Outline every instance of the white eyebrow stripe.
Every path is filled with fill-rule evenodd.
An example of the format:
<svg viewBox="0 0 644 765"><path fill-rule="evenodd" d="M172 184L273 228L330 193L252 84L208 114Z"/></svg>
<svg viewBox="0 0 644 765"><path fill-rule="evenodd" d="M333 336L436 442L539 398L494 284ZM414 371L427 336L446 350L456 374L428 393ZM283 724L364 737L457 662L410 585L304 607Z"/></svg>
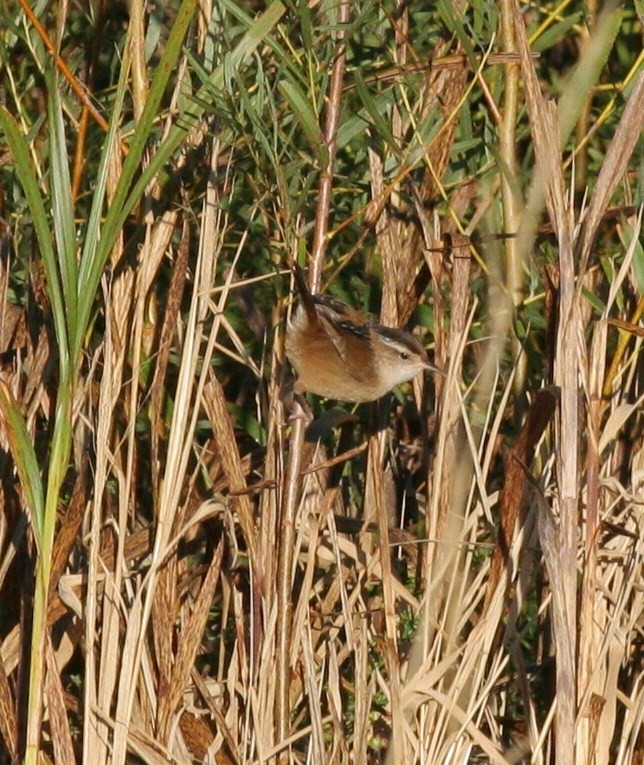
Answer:
<svg viewBox="0 0 644 765"><path fill-rule="evenodd" d="M380 339L388 345L394 347L407 347L406 343L398 341L381 333L379 335Z"/></svg>
<svg viewBox="0 0 644 765"><path fill-rule="evenodd" d="M406 350L418 354L419 352L418 348L414 342L408 342L404 336L399 338L398 337L394 338L389 335L379 331L379 338L388 345L393 348Z"/></svg>

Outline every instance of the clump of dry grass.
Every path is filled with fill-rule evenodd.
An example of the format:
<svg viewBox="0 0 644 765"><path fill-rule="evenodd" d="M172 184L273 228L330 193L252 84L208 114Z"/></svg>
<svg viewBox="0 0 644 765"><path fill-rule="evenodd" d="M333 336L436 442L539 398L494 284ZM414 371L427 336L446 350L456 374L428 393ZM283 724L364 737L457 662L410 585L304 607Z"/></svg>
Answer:
<svg viewBox="0 0 644 765"><path fill-rule="evenodd" d="M73 101L57 99L54 75L38 86L49 95L45 153L25 139L32 104L1 120L15 177L0 263L0 508L0 638L0 733L6 762L553 763L632 763L642 756L643 482L641 325L644 273L634 159L644 114L644 76L635 61L622 82L625 96L589 128L585 91L596 85L609 53L632 20L611 8L592 21L580 58L555 108L542 60L537 62L517 5L500 7L500 41L473 32L489 7L476 4L431 12L400 5L393 16L365 4L364 18L391 34L391 51L371 50L370 27L355 8L288 10L278 2L254 18L240 5L199 6L197 27L185 38L197 4L186 0L166 27L134 7L105 136L87 129L90 110L79 116L75 160L66 155ZM281 344L289 299L285 266L295 258L309 261L314 281L368 302L376 281L382 322L404 326L414 313L447 376L415 384L377 407L338 415L319 443L284 405L288 382ZM578 153L609 118L613 130L582 163L589 183L583 204L574 198L569 136L576 124ZM83 196L83 146L101 154L89 203ZM434 67L419 66L425 51L419 30L432 21ZM148 81L146 51L162 31L159 67ZM30 243L20 229L32 231L40 249L28 273L23 258ZM47 45L36 43L32 60L48 65ZM495 140L475 141L478 118ZM60 9L59 32L79 20ZM96 29L108 36L111 22L103 15ZM365 56L377 75L363 77ZM88 84L102 71L94 59Z"/></svg>

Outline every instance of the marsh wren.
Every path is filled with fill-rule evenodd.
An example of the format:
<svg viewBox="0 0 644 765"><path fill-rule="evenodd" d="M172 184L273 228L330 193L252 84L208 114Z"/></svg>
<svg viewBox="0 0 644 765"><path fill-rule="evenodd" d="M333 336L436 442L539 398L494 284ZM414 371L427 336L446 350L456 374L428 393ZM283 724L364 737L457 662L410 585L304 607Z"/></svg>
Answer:
<svg viewBox="0 0 644 765"><path fill-rule="evenodd" d="M311 392L324 397L355 403L374 401L401 383L409 381L424 370L442 371L430 361L421 343L410 333L371 322L366 316L332 297L311 293L302 270L296 265L293 270L300 300L287 329L285 344L286 354L298 377L294 388L296 393Z"/></svg>

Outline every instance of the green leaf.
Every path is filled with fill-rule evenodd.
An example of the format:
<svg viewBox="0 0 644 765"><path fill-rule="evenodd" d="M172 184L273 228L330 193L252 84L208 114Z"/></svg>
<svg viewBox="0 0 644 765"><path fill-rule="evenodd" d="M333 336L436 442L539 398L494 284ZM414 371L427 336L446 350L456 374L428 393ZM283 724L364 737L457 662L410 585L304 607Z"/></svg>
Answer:
<svg viewBox="0 0 644 765"><path fill-rule="evenodd" d="M564 146L593 87L598 83L602 72L621 26L623 11L617 10L612 12L600 15L599 21L590 42L575 69L558 103L558 112L560 123L560 132Z"/></svg>
<svg viewBox="0 0 644 765"><path fill-rule="evenodd" d="M77 290L78 268L75 228L72 201L72 192L62 110L56 73L51 71L48 77L48 113L50 140L51 172L51 199L54 235L57 243L57 266L62 286L64 309L63 319L68 329L64 338L58 337L59 349L65 349L65 354L60 356L61 371L65 366L63 378L68 376L68 338L74 335L77 312Z"/></svg>
<svg viewBox="0 0 644 765"><path fill-rule="evenodd" d="M16 121L3 106L0 110L0 126L12 154L17 174L25 194L30 211L47 281L48 292L52 308L52 312L62 365L68 353L67 332L65 317L65 307L57 260L52 242L50 229L48 224L50 217L47 213L35 170L31 160L28 145Z"/></svg>
<svg viewBox="0 0 644 765"><path fill-rule="evenodd" d="M9 443L9 448L11 452L32 518L33 526L38 549L42 550L44 509L44 494L40 471L34 447L19 406L5 382L0 379L0 410Z"/></svg>
<svg viewBox="0 0 644 765"><path fill-rule="evenodd" d="M288 101L303 130L311 148L313 149L323 167L326 164L324 154L326 150L319 126L318 116L300 88L294 81L282 81L277 85L280 91Z"/></svg>
<svg viewBox="0 0 644 765"><path fill-rule="evenodd" d="M605 309L605 305L603 301L598 297L587 289L585 287L582 291L583 296L588 302L595 310L600 315L604 313Z"/></svg>
<svg viewBox="0 0 644 765"><path fill-rule="evenodd" d="M456 4L445 0L438 0L437 7L442 20L451 32L456 35L470 60L474 61L475 55L470 36L463 24L460 15L460 11Z"/></svg>
<svg viewBox="0 0 644 765"><path fill-rule="evenodd" d="M623 227L624 238L628 247L632 245L635 247L632 262L632 267L638 289L640 295L644 295L644 248L640 239L635 240L634 246L632 241L635 232L632 227L627 224Z"/></svg>
<svg viewBox="0 0 644 765"><path fill-rule="evenodd" d="M355 78L356 89L368 115L381 138L383 139L397 156L400 155L400 148L394 136L390 126L390 122L384 118L385 108L385 102L388 107L391 102L391 96L386 102L374 99L365 84L359 72L355 71Z"/></svg>
<svg viewBox="0 0 644 765"><path fill-rule="evenodd" d="M582 17L581 11L554 24L543 32L532 44L532 49L536 52L542 52L552 47L562 40L564 40L572 28L579 23Z"/></svg>

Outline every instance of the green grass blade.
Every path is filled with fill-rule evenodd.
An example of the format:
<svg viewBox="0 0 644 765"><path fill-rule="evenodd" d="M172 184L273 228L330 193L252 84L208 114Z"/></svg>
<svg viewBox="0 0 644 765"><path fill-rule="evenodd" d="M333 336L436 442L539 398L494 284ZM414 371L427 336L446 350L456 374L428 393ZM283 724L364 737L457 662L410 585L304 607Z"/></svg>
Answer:
<svg viewBox="0 0 644 765"><path fill-rule="evenodd" d="M10 449L27 502L32 515L33 526L38 548L42 549L42 537L44 510L44 498L43 487L37 458L31 437L28 431L19 406L10 390L4 381L0 381L0 410L7 435Z"/></svg>
<svg viewBox="0 0 644 765"><path fill-rule="evenodd" d="M16 121L3 106L0 110L0 127L12 153L17 173L29 207L47 282L62 368L68 355L67 329L65 319L65 306L57 259L52 242L50 229L48 223L49 219L39 186L37 176L29 154L27 143Z"/></svg>
<svg viewBox="0 0 644 765"><path fill-rule="evenodd" d="M609 55L613 47L623 19L623 11L619 9L601 15L589 45L581 60L575 68L571 77L559 101L558 108L562 145L564 145L581 111L589 93L597 84Z"/></svg>
<svg viewBox="0 0 644 765"><path fill-rule="evenodd" d="M396 154L400 154L400 149L396 141L387 119L385 116L387 108L390 108L393 97L391 91L388 95L390 96L390 102L377 100L372 97L361 76L359 71L355 71L355 83L357 92L368 115L382 140L384 140L392 151Z"/></svg>
<svg viewBox="0 0 644 765"><path fill-rule="evenodd" d="M289 81L282 81L277 85L280 91L288 101L304 132L310 146L318 157L318 161L324 166L325 162L329 160L322 155L327 153L323 142L319 124L320 121L312 106L300 88L295 82Z"/></svg>
<svg viewBox="0 0 644 765"><path fill-rule="evenodd" d="M48 106L51 164L51 201L54 233L57 245L58 265L65 309L64 318L68 327L68 337L73 337L75 324L77 317L77 289L78 267L71 183L62 108L56 75L52 71L48 77ZM67 359L61 356L61 364L67 363Z"/></svg>

